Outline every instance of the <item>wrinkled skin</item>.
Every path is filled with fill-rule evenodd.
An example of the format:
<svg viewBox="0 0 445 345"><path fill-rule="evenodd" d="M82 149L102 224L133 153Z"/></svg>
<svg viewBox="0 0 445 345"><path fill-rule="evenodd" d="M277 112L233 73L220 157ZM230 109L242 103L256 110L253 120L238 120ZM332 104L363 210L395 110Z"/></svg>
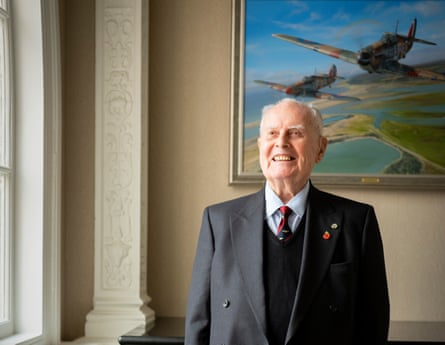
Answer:
<svg viewBox="0 0 445 345"><path fill-rule="evenodd" d="M322 136L317 126L311 109L301 103L285 100L266 110L263 115L258 143L261 169L271 187L283 202L287 202L303 188L309 179L313 166L322 160L327 146L327 139Z"/></svg>

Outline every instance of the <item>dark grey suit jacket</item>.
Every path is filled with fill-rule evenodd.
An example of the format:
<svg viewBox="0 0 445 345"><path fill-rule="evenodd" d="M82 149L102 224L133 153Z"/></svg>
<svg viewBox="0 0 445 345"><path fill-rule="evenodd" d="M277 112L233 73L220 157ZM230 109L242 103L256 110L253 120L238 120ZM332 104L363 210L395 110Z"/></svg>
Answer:
<svg viewBox="0 0 445 345"><path fill-rule="evenodd" d="M308 199L304 245L300 278L285 344L313 345L386 344L389 321L389 301L382 243L375 213L371 206L322 192L311 185ZM256 345L269 344L267 337L265 290L263 282L263 241L265 206L264 189L254 194L208 207L204 211L201 230L194 264L186 317L186 345Z"/></svg>

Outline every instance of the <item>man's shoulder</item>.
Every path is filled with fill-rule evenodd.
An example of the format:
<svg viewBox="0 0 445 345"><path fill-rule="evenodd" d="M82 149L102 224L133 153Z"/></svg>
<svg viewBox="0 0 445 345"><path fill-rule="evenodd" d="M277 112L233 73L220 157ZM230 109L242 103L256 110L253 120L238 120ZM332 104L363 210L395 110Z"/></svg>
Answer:
<svg viewBox="0 0 445 345"><path fill-rule="evenodd" d="M313 187L311 191L311 196L316 200L324 201L328 201L338 207L355 208L355 207L360 208L368 208L373 206L366 203L346 197L336 194L324 191Z"/></svg>
<svg viewBox="0 0 445 345"><path fill-rule="evenodd" d="M256 204L264 203L264 189L260 189L262 190L235 198L212 204L207 207L209 209L214 211L223 210L240 210L244 208L249 205Z"/></svg>

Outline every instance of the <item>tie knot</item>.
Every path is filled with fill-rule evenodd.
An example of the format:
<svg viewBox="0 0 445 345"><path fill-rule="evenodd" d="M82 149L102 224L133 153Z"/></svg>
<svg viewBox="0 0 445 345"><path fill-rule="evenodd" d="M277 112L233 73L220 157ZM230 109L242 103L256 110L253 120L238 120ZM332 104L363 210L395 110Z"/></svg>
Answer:
<svg viewBox="0 0 445 345"><path fill-rule="evenodd" d="M281 206L279 209L280 213L284 216L282 217L288 217L292 212L291 208L290 208L287 206Z"/></svg>

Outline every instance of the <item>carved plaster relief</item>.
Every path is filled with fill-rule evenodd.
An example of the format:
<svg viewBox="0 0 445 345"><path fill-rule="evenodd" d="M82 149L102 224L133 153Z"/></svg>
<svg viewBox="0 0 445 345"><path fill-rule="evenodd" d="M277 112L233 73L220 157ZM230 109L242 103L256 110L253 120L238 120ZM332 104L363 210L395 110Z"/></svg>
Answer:
<svg viewBox="0 0 445 345"><path fill-rule="evenodd" d="M102 279L103 288L112 289L130 288L134 283L132 279L133 261L132 251L135 244L132 237L132 226L134 222L132 208L135 201L134 193L135 187L134 177L136 173L134 163L138 158L133 156L139 151L135 147L135 131L139 129L135 120L134 107L134 78L132 65L134 50L134 23L135 17L132 8L108 8L105 12L104 35L104 133L103 137L104 153L104 222L103 233L104 267Z"/></svg>

